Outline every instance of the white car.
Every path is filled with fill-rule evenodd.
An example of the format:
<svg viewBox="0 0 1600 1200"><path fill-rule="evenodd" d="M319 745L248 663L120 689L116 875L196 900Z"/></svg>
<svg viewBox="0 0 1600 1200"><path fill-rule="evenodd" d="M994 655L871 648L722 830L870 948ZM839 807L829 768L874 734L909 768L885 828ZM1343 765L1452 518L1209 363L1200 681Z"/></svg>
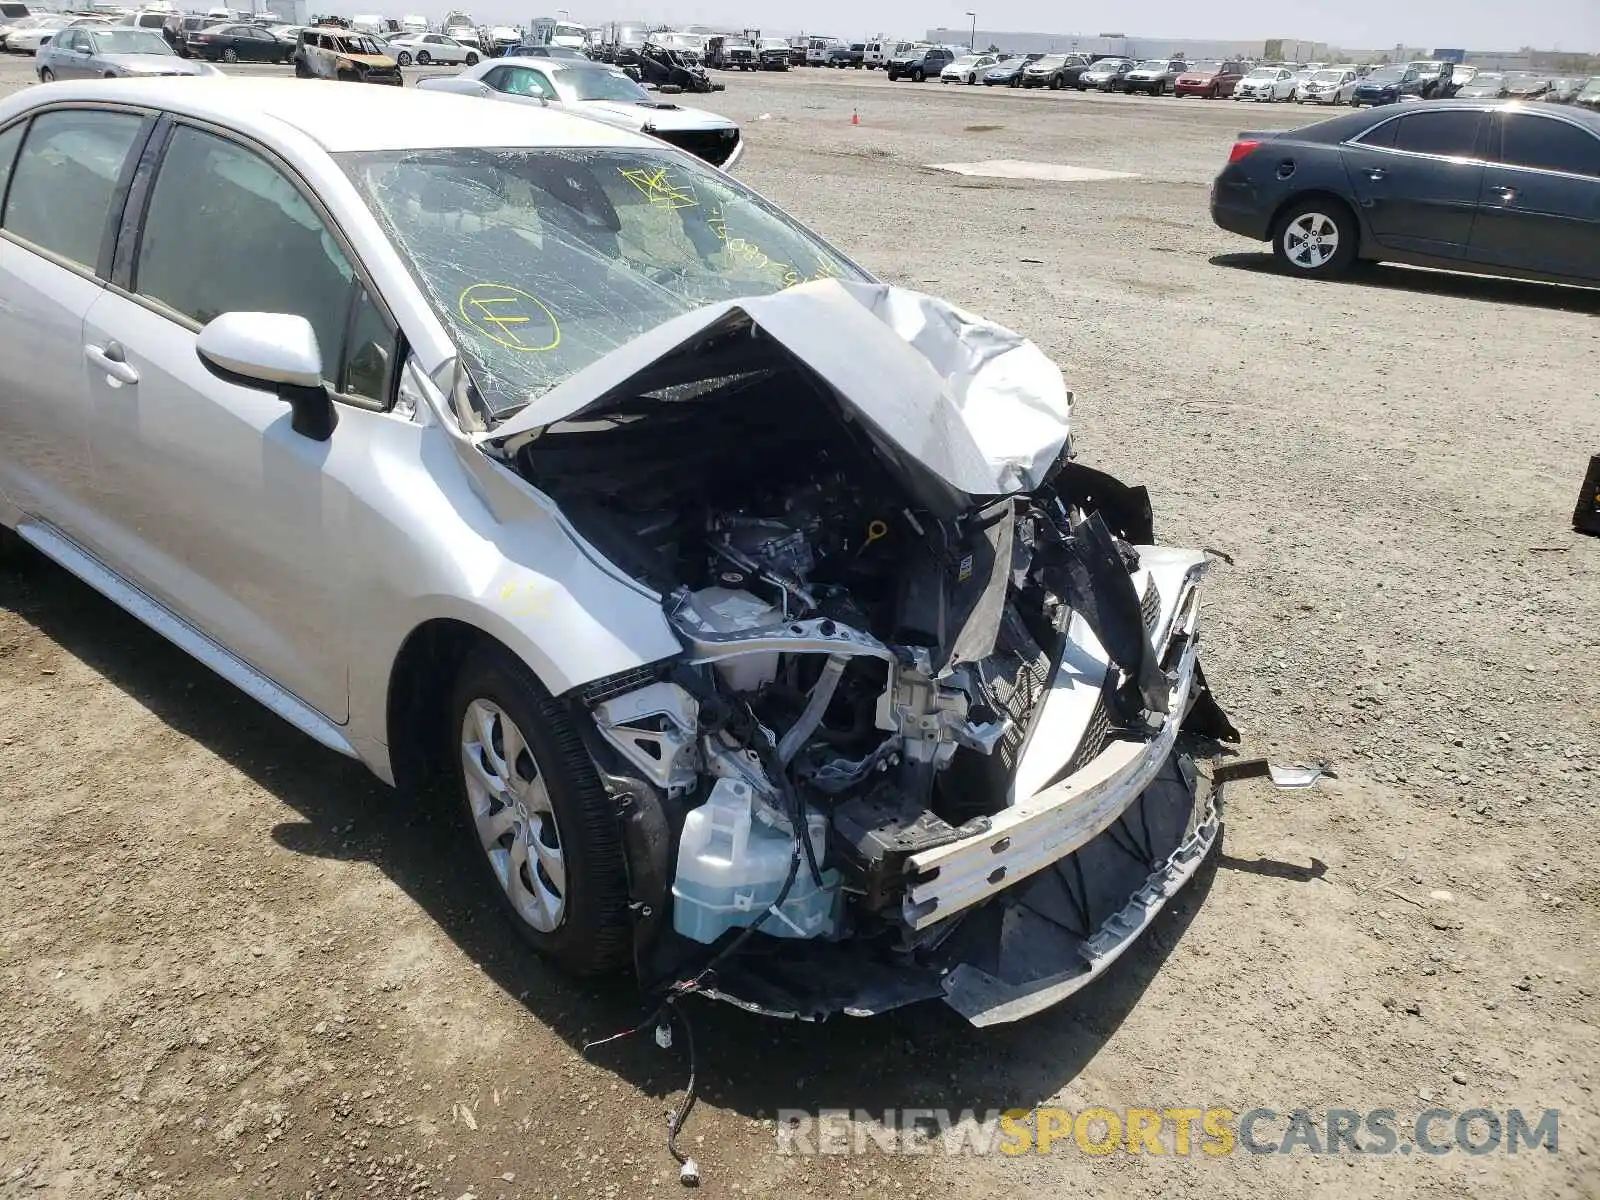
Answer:
<svg viewBox="0 0 1600 1200"><path fill-rule="evenodd" d="M1299 82L1296 99L1301 103L1323 104L1337 106L1350 103L1353 99L1359 76L1354 69L1327 68L1312 72L1309 77Z"/></svg>
<svg viewBox="0 0 1600 1200"><path fill-rule="evenodd" d="M729 119L707 111L682 106L645 88L615 67L595 62L550 58L516 57L485 60L456 76L418 80L418 89L454 92L539 106L558 106L577 115L664 140L724 170L731 170L744 151L738 125Z"/></svg>
<svg viewBox="0 0 1600 1200"><path fill-rule="evenodd" d="M110 28L115 23L104 18L86 16L66 19L57 25L53 20L49 23L18 30L7 36L5 46L12 53L36 54L42 45L48 44L58 31L65 28Z"/></svg>
<svg viewBox="0 0 1600 1200"><path fill-rule="evenodd" d="M435 63L454 65L476 65L482 56L479 48L465 45L453 38L440 33L419 33L392 38L388 42L388 51L402 68L414 63L425 66Z"/></svg>
<svg viewBox="0 0 1600 1200"><path fill-rule="evenodd" d="M1031 341L934 298L886 285L734 178L656 140L557 112L403 88L312 86L290 80L94 80L27 88L0 100L0 144L11 147L0 291L0 541L28 543L312 739L409 791L438 778L472 876L529 946L579 976L634 969L644 986L806 1020L940 999L977 1025L1016 1020L1060 1002L1103 975L1192 878L1217 844L1226 782L1215 740L1238 740L1199 667L1205 552L1155 544L1148 495L1078 461L1063 374ZM431 868L456 887L457 852L441 844Z"/></svg>
<svg viewBox="0 0 1600 1200"><path fill-rule="evenodd" d="M940 74L941 83L960 83L975 86L984 71L995 65L1000 60L994 55L967 54L959 57L943 68Z"/></svg>
<svg viewBox="0 0 1600 1200"><path fill-rule="evenodd" d="M1288 68L1275 68L1267 67L1254 69L1240 81L1233 94L1233 100L1271 101L1289 101L1294 95L1296 75Z"/></svg>

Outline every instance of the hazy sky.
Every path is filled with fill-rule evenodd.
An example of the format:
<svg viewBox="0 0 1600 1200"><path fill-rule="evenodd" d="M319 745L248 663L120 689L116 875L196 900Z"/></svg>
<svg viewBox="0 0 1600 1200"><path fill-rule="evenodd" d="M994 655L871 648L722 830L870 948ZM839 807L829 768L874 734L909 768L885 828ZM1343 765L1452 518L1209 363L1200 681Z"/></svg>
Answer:
<svg viewBox="0 0 1600 1200"><path fill-rule="evenodd" d="M676 24L702 23L795 32L803 19L805 31L851 38L881 31L893 35L919 35L931 26L966 27L965 10L975 8L980 29L1096 34L1110 32L1163 37L1262 39L1276 37L1324 41L1351 48L1382 48L1398 44L1476 49L1558 48L1569 51L1600 52L1600 0L1216 0L1202 5L1189 0L1075 0L1065 5L1042 0L809 0L802 6L790 0L566 0L542 10L538 0L460 0L479 21L525 21L569 7L573 19L593 23L614 19L660 20Z"/></svg>

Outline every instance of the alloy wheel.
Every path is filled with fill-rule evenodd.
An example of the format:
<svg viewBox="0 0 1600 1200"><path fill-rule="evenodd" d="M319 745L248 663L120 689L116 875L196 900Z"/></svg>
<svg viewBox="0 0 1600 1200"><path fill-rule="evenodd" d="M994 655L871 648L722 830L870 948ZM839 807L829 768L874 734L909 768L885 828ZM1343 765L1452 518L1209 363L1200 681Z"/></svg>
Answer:
<svg viewBox="0 0 1600 1200"><path fill-rule="evenodd" d="M522 732L504 711L490 700L476 699L466 707L461 734L461 749L468 799L481 846L503 890L522 919L541 933L551 933L561 924L566 912L567 874L561 839L545 779Z"/></svg>
<svg viewBox="0 0 1600 1200"><path fill-rule="evenodd" d="M1323 213L1312 211L1301 214L1285 226L1282 236L1283 249L1289 262L1300 269L1312 271L1325 267L1337 254L1340 240L1337 223Z"/></svg>

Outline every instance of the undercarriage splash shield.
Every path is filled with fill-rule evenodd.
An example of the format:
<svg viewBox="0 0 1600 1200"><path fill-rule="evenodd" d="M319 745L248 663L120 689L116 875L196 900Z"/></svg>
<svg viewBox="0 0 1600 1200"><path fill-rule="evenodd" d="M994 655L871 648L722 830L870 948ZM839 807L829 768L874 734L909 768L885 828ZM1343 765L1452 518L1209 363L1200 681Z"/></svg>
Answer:
<svg viewBox="0 0 1600 1200"><path fill-rule="evenodd" d="M1181 745L1145 791L1105 832L1025 882L962 915L948 937L920 955L893 951L887 945L863 941L769 943L722 966L704 994L765 1015L814 1020L837 1014L864 1016L939 997L978 1027L1025 1018L1061 1002L1094 980L1132 945L1169 900L1195 875L1219 836L1218 792Z"/></svg>
<svg viewBox="0 0 1600 1200"><path fill-rule="evenodd" d="M946 1001L976 1026L1011 1022L1051 1007L1087 985L1131 946L1173 895L1191 879L1213 847L1221 827L1211 784L1185 755L1175 754L1140 799L1100 836L978 911L953 935L945 949L954 963L942 980Z"/></svg>

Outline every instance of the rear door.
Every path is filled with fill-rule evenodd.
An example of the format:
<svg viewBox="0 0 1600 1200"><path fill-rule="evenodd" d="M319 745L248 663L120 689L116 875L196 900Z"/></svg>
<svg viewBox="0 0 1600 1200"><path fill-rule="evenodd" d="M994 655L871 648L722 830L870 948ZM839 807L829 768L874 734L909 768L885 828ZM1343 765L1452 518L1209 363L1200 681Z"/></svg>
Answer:
<svg viewBox="0 0 1600 1200"><path fill-rule="evenodd" d="M84 337L84 316L101 293L111 260L113 227L123 205L134 161L151 125L141 114L123 110L65 107L47 110L0 131L0 180L6 195L0 225L0 379L0 490L18 507L80 540L92 523L91 483L96 469L87 443L87 357L101 352Z"/></svg>
<svg viewBox="0 0 1600 1200"><path fill-rule="evenodd" d="M1444 258L1463 258L1470 241L1484 175L1483 157L1488 137L1488 114L1482 111L1432 108L1387 117L1342 147L1342 156L1354 194L1375 239L1385 247Z"/></svg>
<svg viewBox="0 0 1600 1200"><path fill-rule="evenodd" d="M1474 262L1600 282L1600 138L1576 123L1529 109L1520 111L1502 110L1495 115L1490 161L1484 172L1479 206L1468 255Z"/></svg>

